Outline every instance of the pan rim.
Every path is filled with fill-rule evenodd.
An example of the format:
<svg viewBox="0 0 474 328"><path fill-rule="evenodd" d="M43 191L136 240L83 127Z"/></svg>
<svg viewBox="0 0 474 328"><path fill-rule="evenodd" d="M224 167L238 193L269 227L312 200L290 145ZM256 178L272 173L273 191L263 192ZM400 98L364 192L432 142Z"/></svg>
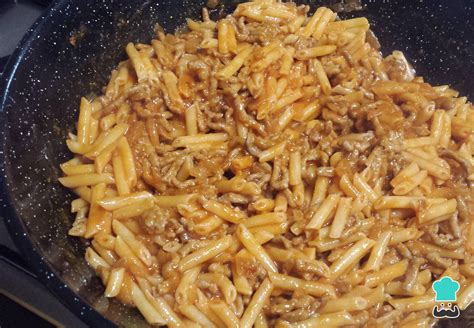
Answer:
<svg viewBox="0 0 474 328"><path fill-rule="evenodd" d="M0 192L1 214L11 237L15 245L20 251L25 261L38 280L63 304L80 320L91 326L110 327L117 327L114 323L94 309L86 300L68 286L61 278L50 262L44 257L42 252L35 245L24 222L13 204L10 194L11 190L8 178L12 176L7 166L8 152L7 138L8 122L7 108L11 84L15 77L15 73L22 62L32 42L41 32L42 28L53 20L55 13L60 11L67 6L69 0L54 0L41 16L28 29L10 57L0 79L0 89L2 93L0 97L0 170L2 174L0 180Z"/></svg>

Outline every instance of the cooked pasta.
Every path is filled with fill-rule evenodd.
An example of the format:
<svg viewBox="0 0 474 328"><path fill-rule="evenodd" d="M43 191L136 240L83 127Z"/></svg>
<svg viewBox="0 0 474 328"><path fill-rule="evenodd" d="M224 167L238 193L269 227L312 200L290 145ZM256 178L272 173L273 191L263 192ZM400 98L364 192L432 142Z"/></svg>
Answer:
<svg viewBox="0 0 474 328"><path fill-rule="evenodd" d="M432 86L416 75L401 51L396 51L384 58L369 33L370 24L366 18L343 20L325 6L311 12L308 6L271 0L257 0L239 4L233 14L214 22L204 8L203 21L187 20L188 31L171 34L158 32L151 44L127 44L128 59L119 64L101 96L81 100L76 134L70 133L66 143L74 157L60 166L65 175L58 180L77 195L70 207L76 218L69 235L92 239L84 257L104 282L104 294L136 307L150 324L174 327L300 327L342 326L381 327L428 327L435 319L430 315L434 300L431 282L448 274L460 282L459 305L464 310L474 298L473 275L474 219L474 107L448 86Z"/></svg>

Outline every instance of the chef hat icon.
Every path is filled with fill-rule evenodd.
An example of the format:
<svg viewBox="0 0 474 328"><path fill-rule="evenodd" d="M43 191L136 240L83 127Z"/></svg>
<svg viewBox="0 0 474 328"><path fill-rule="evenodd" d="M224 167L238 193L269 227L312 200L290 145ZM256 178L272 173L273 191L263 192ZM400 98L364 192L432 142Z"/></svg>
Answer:
<svg viewBox="0 0 474 328"><path fill-rule="evenodd" d="M456 294L460 288L460 284L448 276L446 276L436 281L432 284L432 288L436 294L435 301L440 302L456 302Z"/></svg>

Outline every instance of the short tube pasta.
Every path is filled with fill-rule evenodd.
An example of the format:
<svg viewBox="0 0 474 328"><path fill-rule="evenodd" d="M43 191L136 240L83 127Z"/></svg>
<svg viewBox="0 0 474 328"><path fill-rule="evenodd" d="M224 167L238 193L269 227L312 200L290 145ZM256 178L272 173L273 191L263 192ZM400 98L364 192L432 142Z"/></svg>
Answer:
<svg viewBox="0 0 474 328"><path fill-rule="evenodd" d="M204 209L216 215L225 220L236 224L246 218L246 215L238 210L236 210L219 202L211 200L203 204Z"/></svg>
<svg viewBox="0 0 474 328"><path fill-rule="evenodd" d="M376 271L379 270L381 264L384 256L389 244L390 240L392 237L392 231L386 231L381 234L377 242L373 248L372 248L370 256L364 268L364 270L368 271L372 270Z"/></svg>
<svg viewBox="0 0 474 328"><path fill-rule="evenodd" d="M202 263L226 250L227 248L231 246L232 240L231 236L227 236L211 243L206 247L201 248L185 257L180 261L179 266L180 270L183 271L187 270L193 267Z"/></svg>
<svg viewBox="0 0 474 328"><path fill-rule="evenodd" d="M320 313L330 313L342 311L358 311L363 310L368 306L368 302L365 298L358 296L354 296L352 297L344 297L337 299L333 300L329 300L320 311Z"/></svg>
<svg viewBox="0 0 474 328"><path fill-rule="evenodd" d="M331 214L335 209L339 200L339 195L329 195L323 202L319 208L315 213L306 227L308 229L317 229L321 228L326 221L330 218Z"/></svg>
<svg viewBox="0 0 474 328"><path fill-rule="evenodd" d="M263 247L258 244L253 235L245 226L241 224L237 227L237 232L239 239L249 252L258 259L268 272L277 272L278 270L274 262L273 261L263 248Z"/></svg>
<svg viewBox="0 0 474 328"><path fill-rule="evenodd" d="M116 269L112 269L108 279L106 288L105 293L104 293L106 297L114 297L118 295L122 286L123 281L125 273L125 269L123 268L114 268Z"/></svg>
<svg viewBox="0 0 474 328"><path fill-rule="evenodd" d="M152 306L145 296L145 295L139 287L139 286L132 281L131 292L132 300L144 317L149 324L157 324L161 325L166 323L165 319L161 316L159 312Z"/></svg>
<svg viewBox="0 0 474 328"><path fill-rule="evenodd" d="M333 222L331 226L331 230L329 236L332 238L339 238L342 234L349 216L352 202L352 198L340 198Z"/></svg>
<svg viewBox="0 0 474 328"><path fill-rule="evenodd" d="M256 320L263 307L268 300L273 289L273 285L271 283L269 279L265 279L260 285L253 296L242 317L240 321L240 328L251 328Z"/></svg>
<svg viewBox="0 0 474 328"><path fill-rule="evenodd" d="M291 185L297 185L301 183L301 154L298 152L294 152L290 154L289 171L289 181Z"/></svg>
<svg viewBox="0 0 474 328"><path fill-rule="evenodd" d="M198 277L201 270L201 266L196 266L184 272L179 284L176 289L175 296L177 303L181 304L185 304L192 303L190 297L192 293L193 287Z"/></svg>
<svg viewBox="0 0 474 328"><path fill-rule="evenodd" d="M229 304L232 304L235 300L237 296L237 292L235 287L233 284L225 275L216 273L207 273L199 275L200 280L208 281L207 282L216 284L219 288L224 297L225 301Z"/></svg>
<svg viewBox="0 0 474 328"><path fill-rule="evenodd" d="M357 263L370 249L375 243L373 240L367 238L361 240L356 243L350 248L335 262L331 265L330 270L331 272L330 279L334 280L345 272Z"/></svg>
<svg viewBox="0 0 474 328"><path fill-rule="evenodd" d="M307 281L293 277L288 276L276 273L270 273L269 275L271 280L275 287L281 288L286 290L290 290L294 291L299 290L306 290L310 295L317 296L328 296L335 297L335 291L334 287L328 284L321 283L312 281Z"/></svg>
<svg viewBox="0 0 474 328"><path fill-rule="evenodd" d="M205 314L204 314L197 308L193 305L181 305L179 308L180 312L184 314L187 317L194 322L195 322L204 327L207 327L216 328L216 327L213 322L209 320Z"/></svg>
<svg viewBox="0 0 474 328"><path fill-rule="evenodd" d="M323 314L297 323L292 327L303 328L313 328L324 326L331 326L336 327L348 325L354 323L353 317L346 311L342 311L337 313Z"/></svg>
<svg viewBox="0 0 474 328"><path fill-rule="evenodd" d="M403 275L406 271L408 266L408 260L404 260L399 262L381 269L382 270L367 274L365 285L369 287L376 287L382 283L386 283L394 279Z"/></svg>

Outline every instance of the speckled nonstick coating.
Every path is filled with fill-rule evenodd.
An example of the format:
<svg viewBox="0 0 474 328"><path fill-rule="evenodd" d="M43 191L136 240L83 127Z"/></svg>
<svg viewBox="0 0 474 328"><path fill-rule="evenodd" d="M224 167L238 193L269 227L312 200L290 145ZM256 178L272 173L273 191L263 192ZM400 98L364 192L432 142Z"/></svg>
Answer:
<svg viewBox="0 0 474 328"><path fill-rule="evenodd" d="M59 164L70 157L64 142L68 132L73 131L81 95L98 94L106 83L112 70L124 56L124 46L129 42L149 42L153 35L154 26L158 23L169 33L184 23L185 16L197 18L206 1L167 0L159 1L122 0L118 1L61 0L54 3L46 13L30 29L12 56L0 85L3 92L0 104L1 161L4 215L12 235L27 261L41 280L75 313L92 327L119 326L138 327L147 325L138 313L102 296L103 287L83 258L86 241L66 236L72 220L68 206L73 196L56 181L60 175ZM434 84L450 84L472 100L474 95L474 50L473 3L466 0L435 1L431 0L417 1L362 0L362 10L340 14L345 17L366 15L372 23L372 29L379 38L384 55L395 49L403 50L413 63L418 73ZM232 10L238 1L221 1L221 5L213 13L216 17ZM463 319L443 322L442 327L467 327L469 320ZM324 4L339 7L340 1L303 1L312 5ZM71 45L70 38L74 34L77 46Z"/></svg>

